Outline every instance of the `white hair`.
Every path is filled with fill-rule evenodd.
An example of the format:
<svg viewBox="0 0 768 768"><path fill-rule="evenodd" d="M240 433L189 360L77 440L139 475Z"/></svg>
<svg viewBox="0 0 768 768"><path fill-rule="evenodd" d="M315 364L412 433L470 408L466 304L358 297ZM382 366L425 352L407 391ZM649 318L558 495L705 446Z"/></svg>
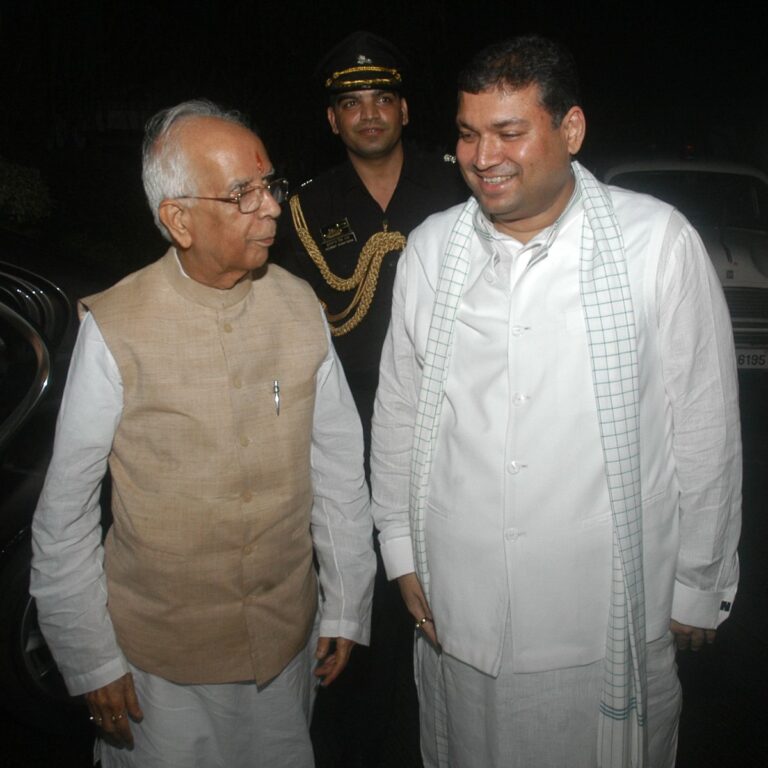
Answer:
<svg viewBox="0 0 768 768"><path fill-rule="evenodd" d="M212 117L249 128L244 119L238 112L224 110L207 99L196 99L183 102L173 107L162 110L149 119L146 125L142 149L142 180L146 196L156 224L165 238L171 242L171 236L159 217L159 207L163 200L181 196L197 194L196 181L190 172L188 157L178 137L176 130L181 122L191 118Z"/></svg>

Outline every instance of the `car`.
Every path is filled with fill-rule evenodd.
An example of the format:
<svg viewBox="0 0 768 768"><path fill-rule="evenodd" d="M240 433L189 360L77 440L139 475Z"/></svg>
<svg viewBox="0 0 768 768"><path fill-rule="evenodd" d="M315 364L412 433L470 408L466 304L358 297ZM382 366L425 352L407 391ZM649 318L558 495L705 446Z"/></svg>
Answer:
<svg viewBox="0 0 768 768"><path fill-rule="evenodd" d="M69 357L68 342L72 314L70 301L56 285L38 274L8 263L0 262L0 686L3 691L0 703L9 706L13 717L36 727L56 731L66 730L75 718L83 720L82 703L70 697L38 626L34 601L28 593L31 555L30 525L50 454L58 408Z"/></svg>
<svg viewBox="0 0 768 768"><path fill-rule="evenodd" d="M673 205L685 215L700 234L723 287L733 326L738 368L742 370L768 370L768 175L750 166L714 160L667 160L654 159L626 163L614 166L603 175L604 181L609 184L652 195Z"/></svg>

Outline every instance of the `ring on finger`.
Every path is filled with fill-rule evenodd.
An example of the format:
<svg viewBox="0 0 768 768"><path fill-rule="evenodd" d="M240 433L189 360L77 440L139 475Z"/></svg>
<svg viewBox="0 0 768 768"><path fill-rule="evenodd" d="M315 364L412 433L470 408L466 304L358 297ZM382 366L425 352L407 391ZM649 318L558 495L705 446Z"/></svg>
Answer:
<svg viewBox="0 0 768 768"><path fill-rule="evenodd" d="M418 620L415 625L415 629L418 630L422 629L423 625L428 622L432 622L430 618L425 616Z"/></svg>
<svg viewBox="0 0 768 768"><path fill-rule="evenodd" d="M123 718L124 714L125 713L117 713L119 714L115 714L111 715L111 718L110 718L113 723L117 722Z"/></svg>

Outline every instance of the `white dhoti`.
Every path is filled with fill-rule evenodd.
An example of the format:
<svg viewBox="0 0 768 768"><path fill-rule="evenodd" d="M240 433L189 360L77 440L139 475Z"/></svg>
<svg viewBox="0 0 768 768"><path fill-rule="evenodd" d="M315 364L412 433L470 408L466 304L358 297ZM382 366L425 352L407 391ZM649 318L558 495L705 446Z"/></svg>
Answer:
<svg viewBox="0 0 768 768"><path fill-rule="evenodd" d="M131 666L138 699L145 717L141 723L130 723L135 745L133 750L117 749L101 742L102 768L313 768L314 760L309 735L309 722L312 692L311 673L313 641L276 677L262 687L252 682L211 685L178 685Z"/></svg>
<svg viewBox="0 0 768 768"><path fill-rule="evenodd" d="M510 668L511 649L505 646L500 675L494 678L446 654L437 655L422 636L416 644L417 684L419 691L422 752L425 768L591 768L597 767L598 711L604 673L603 660L588 665L536 673L513 673ZM682 702L681 688L677 675L672 633L647 645L649 767L654 768L674 768L677 746L678 723Z"/></svg>

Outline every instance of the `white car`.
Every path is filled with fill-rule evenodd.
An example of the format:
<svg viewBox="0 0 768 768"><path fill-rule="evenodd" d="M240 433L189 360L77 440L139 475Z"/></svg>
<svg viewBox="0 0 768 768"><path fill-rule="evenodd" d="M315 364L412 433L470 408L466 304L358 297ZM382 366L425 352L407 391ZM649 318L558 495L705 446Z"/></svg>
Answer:
<svg viewBox="0 0 768 768"><path fill-rule="evenodd" d="M733 325L738 368L768 370L768 175L752 167L716 161L655 160L627 163L613 167L603 176L605 183L649 194L673 205L689 219L701 236L723 286Z"/></svg>

